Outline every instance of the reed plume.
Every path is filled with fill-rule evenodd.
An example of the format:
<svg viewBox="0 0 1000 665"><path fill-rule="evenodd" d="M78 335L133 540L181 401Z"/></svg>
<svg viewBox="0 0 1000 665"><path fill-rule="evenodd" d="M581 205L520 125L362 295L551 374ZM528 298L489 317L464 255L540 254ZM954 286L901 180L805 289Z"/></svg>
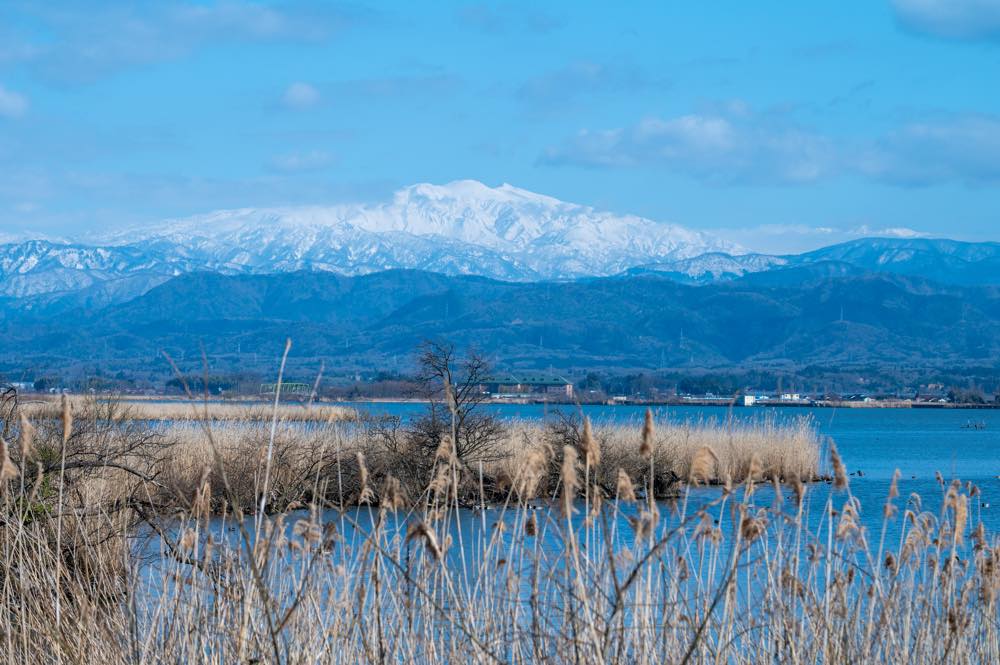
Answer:
<svg viewBox="0 0 1000 665"><path fill-rule="evenodd" d="M654 425L653 417L651 409L647 408L645 414L640 447L640 456L647 462L652 459L653 451Z"/></svg>
<svg viewBox="0 0 1000 665"><path fill-rule="evenodd" d="M515 479L514 487L518 497L522 500L532 499L536 496L539 484L545 472L549 460L543 449L535 448L527 453Z"/></svg>
<svg viewBox="0 0 1000 665"><path fill-rule="evenodd" d="M18 476L18 470L16 466L10 459L8 445L5 439L0 436L0 485L5 485L7 481L14 479Z"/></svg>
<svg viewBox="0 0 1000 665"><path fill-rule="evenodd" d="M596 469L600 462L601 454L600 447L593 435L591 424L589 417L584 418L582 437L582 444L586 465L592 469Z"/></svg>
<svg viewBox="0 0 1000 665"><path fill-rule="evenodd" d="M688 477L689 482L696 485L702 482L706 482L713 478L716 464L718 457L711 447L703 446L696 451L691 462Z"/></svg>
<svg viewBox="0 0 1000 665"><path fill-rule="evenodd" d="M563 460L561 474L562 489L561 496L562 515L568 518L574 513L573 504L578 486L577 459L577 453L574 447L568 445L563 447Z"/></svg>
<svg viewBox="0 0 1000 665"><path fill-rule="evenodd" d="M197 520L202 519L206 519L210 516L211 506L211 487L210 480L211 466L205 465L203 469L198 488L192 501L192 516Z"/></svg>
<svg viewBox="0 0 1000 665"><path fill-rule="evenodd" d="M431 553L435 560L441 560L443 552L438 540L436 533L433 528L423 521L419 521L411 525L407 532L406 540L410 541L414 539L420 539Z"/></svg>
<svg viewBox="0 0 1000 665"><path fill-rule="evenodd" d="M380 502L381 508L393 511L401 510L406 507L407 503L404 491L399 480L391 475L387 475L384 481L380 494Z"/></svg>
<svg viewBox="0 0 1000 665"><path fill-rule="evenodd" d="M635 495L634 486L630 477L624 469L619 468L617 475L616 492L620 500L630 502L634 502L637 500Z"/></svg>
<svg viewBox="0 0 1000 665"><path fill-rule="evenodd" d="M788 482L792 487L795 497L797 507L801 507L805 496L806 488L797 472L791 472L788 477Z"/></svg>
<svg viewBox="0 0 1000 665"><path fill-rule="evenodd" d="M65 445L71 437L73 425L73 418L70 400L66 394L63 393L61 399L62 416L61 414L63 444Z"/></svg>
<svg viewBox="0 0 1000 665"><path fill-rule="evenodd" d="M34 442L36 434L36 430L26 415L22 412L20 417L19 445L22 462L22 464L33 457L34 449Z"/></svg>
<svg viewBox="0 0 1000 665"><path fill-rule="evenodd" d="M836 444L831 439L830 444L830 455L831 463L834 473L834 488L840 490L847 489L849 484L845 466L839 454Z"/></svg>
<svg viewBox="0 0 1000 665"><path fill-rule="evenodd" d="M364 455L360 450L356 454L356 458L359 470L359 492L358 503L361 504L369 503L373 500L374 496L373 492L368 484L369 480L369 473L365 461Z"/></svg>
<svg viewBox="0 0 1000 665"><path fill-rule="evenodd" d="M454 454L454 446L450 435L445 434L441 438L435 454L435 459L446 463L452 461Z"/></svg>
<svg viewBox="0 0 1000 665"><path fill-rule="evenodd" d="M767 526L767 520L762 509L754 515L743 513L740 524L740 531L742 539L747 542L751 542L764 534Z"/></svg>

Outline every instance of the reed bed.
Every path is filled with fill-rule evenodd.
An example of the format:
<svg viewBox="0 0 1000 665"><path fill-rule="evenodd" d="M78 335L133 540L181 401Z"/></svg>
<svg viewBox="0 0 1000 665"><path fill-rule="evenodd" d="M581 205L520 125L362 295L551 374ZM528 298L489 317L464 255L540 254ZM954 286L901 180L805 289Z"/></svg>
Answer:
<svg viewBox="0 0 1000 665"><path fill-rule="evenodd" d="M693 479L702 484L740 483L748 479L759 481L777 477L781 479L797 478L807 482L821 479L821 440L809 418L800 418L785 422L766 418L733 423L709 420L693 422L674 422L667 420L653 420L649 441L649 454L644 456L636 443L642 436L643 424L602 423L591 426L590 435L597 454L589 471L593 479L605 488L614 488L620 468L633 478L644 478L652 473L659 488L688 483ZM512 477L538 452L558 450L568 443L585 453L586 445L582 426L577 429L567 425L543 426L534 421L516 421L511 423L498 455L485 466L487 475ZM701 470L691 468L696 459L702 464Z"/></svg>
<svg viewBox="0 0 1000 665"><path fill-rule="evenodd" d="M255 473L270 446L272 454L272 488L267 504L276 510L318 499L313 490L321 489L326 500L346 501L346 505L357 504L362 497L357 454L366 456L372 501L377 501L384 478L391 476L401 482L408 497L420 496L434 477L421 453L397 432L389 433L381 423L327 423L306 429L293 422L284 422L273 428L263 421L228 421L205 429L181 423L155 430L170 452L161 465L163 483L172 488L172 495L189 496L200 481L205 468L212 467L217 455L242 506L251 506L260 499L253 494ZM654 493L659 498L673 497L692 479L701 484L729 484L752 480L796 478L806 482L820 478L820 441L812 425L806 418L784 424L768 419L742 424L655 422L650 439L651 458L644 458L635 444L641 437L641 425L604 424L590 428L599 459L592 464L588 473L605 494L612 495L621 469L644 487L652 476ZM458 495L465 505L504 501L519 470L539 459L547 460L538 482L541 495L554 496L559 482L559 461L553 453L567 444L582 449L582 428L523 420L506 421L494 443L463 462L457 475ZM692 464L700 457L703 468L693 475ZM225 498L217 490L213 504L217 508Z"/></svg>
<svg viewBox="0 0 1000 665"><path fill-rule="evenodd" d="M240 422L255 422L277 420L281 422L330 422L357 419L357 412L352 408L323 404L301 404L279 403L276 410L272 404L252 404L211 401L171 401L121 400L113 397L108 399L117 402L117 416L124 420L139 420L152 422L213 421ZM61 401L57 399L44 399L25 403L22 410L33 419L57 418L61 411ZM86 410L86 404L94 398L83 396L74 396L70 398L74 411Z"/></svg>
<svg viewBox="0 0 1000 665"><path fill-rule="evenodd" d="M430 482L414 492L385 468L385 428L334 424L313 432L259 428L253 438L235 427L148 431L65 409L60 422L33 424L24 418L0 451L0 604L0 660L11 663L253 662L258 663L521 663L996 662L1000 657L997 598L1000 587L1000 541L969 520L975 486L940 481L940 509L925 509L919 497L900 499L894 482L885 500L881 532L866 531L836 448L830 448L831 484L805 484L791 467L783 485L758 450L742 472L742 455L702 438L704 427L683 435L649 419L639 428L572 427L577 440L555 447L569 433L513 424L506 446L537 437L516 462L494 450L474 461L460 459L455 442L445 439L429 463ZM170 491L167 469L180 457L200 471L184 507L172 502L166 515L157 497ZM312 485L308 502L275 510L275 490L286 472ZM687 476L671 503L654 501L659 474L677 450L693 450L668 473ZM333 464L283 468L282 447L293 440ZM503 492L503 500L484 511L464 508L469 476L478 479L480 505ZM619 459L637 461L642 475L618 466L610 489L601 478ZM252 477L250 507L239 495L238 476ZM717 489L698 489L696 484L729 473ZM487 496L487 464L495 464L494 494ZM246 471L231 465L243 456Z"/></svg>

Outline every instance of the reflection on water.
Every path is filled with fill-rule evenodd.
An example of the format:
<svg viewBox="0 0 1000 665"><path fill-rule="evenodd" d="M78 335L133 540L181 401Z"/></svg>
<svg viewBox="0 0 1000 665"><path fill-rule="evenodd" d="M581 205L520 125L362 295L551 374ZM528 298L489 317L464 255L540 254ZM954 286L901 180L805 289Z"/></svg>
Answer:
<svg viewBox="0 0 1000 665"><path fill-rule="evenodd" d="M788 526L801 519L803 532L822 539L831 521L825 507L832 506L834 524L848 499L860 503L860 524L866 542L874 549L883 540L889 550L897 548L910 527L905 513L929 513L944 521L944 496L947 488L933 479L899 480L899 496L894 502L899 510L893 519L884 519L883 508L889 495L890 481L867 479L850 484L850 492L834 490L829 483L808 484L800 513L791 487L781 487L778 498L771 483L756 484L749 498L741 485L728 497L717 487L693 488L673 500L657 502L659 520L654 532L654 539L679 530L683 538L693 535L695 526L704 520L717 527L724 542L733 538L740 519L730 510L735 503L745 504L748 510L769 509L773 515L781 514ZM481 509L452 509L446 515L446 560L455 571L474 570L487 555L483 548L509 547L515 538L524 538L526 520L535 522L538 553L551 557L551 565L558 566L566 548L566 518L561 515L557 500L538 499L523 507L496 505ZM388 541L409 547L407 528L424 517L416 511L382 512L376 507L364 506L322 512L319 522L335 527L338 546L331 548L331 556L345 565L359 552L379 521ZM643 503L605 503L600 516L588 515L584 501L578 499L571 523L581 549L612 547L615 552L635 546L635 531L630 520L638 515ZM994 508L984 495L970 498L967 532L971 534L981 522L988 533L1000 533L1000 508ZM233 519L214 518L200 531L200 538L239 549L241 533ZM163 552L163 543L157 538L140 538L151 581L159 575L157 560ZM310 519L308 510L297 510L280 518L287 537L292 537L297 522ZM243 524L252 540L255 519L247 517ZM179 540L177 525L168 525L167 532Z"/></svg>

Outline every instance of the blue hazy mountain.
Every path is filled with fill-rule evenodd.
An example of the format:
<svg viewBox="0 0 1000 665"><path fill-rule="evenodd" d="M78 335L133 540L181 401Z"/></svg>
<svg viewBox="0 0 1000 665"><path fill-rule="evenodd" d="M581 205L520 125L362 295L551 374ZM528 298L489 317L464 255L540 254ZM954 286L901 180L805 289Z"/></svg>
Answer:
<svg viewBox="0 0 1000 665"><path fill-rule="evenodd" d="M392 270L357 277L323 272L300 272L258 275L185 274L169 280L136 298L96 310L69 302L53 302L24 310L5 307L0 327L0 355L45 364L83 360L156 363L161 350L192 356L204 350L214 359L249 353L272 354L288 335L293 338L297 358L325 358L333 365L354 363L379 368L390 358L409 353L425 338L444 338L461 345L472 345L508 363L546 367L713 367L786 364L835 366L853 364L944 366L993 363L1000 355L1000 288L947 285L922 278L870 272L836 261L819 261L707 284L683 284L655 273L557 282L507 282L472 276L451 276L412 270Z"/></svg>
<svg viewBox="0 0 1000 665"><path fill-rule="evenodd" d="M735 279L749 274L775 272L772 279L793 278L802 273L790 272L789 268L808 268L823 266L817 271L887 274L918 277L944 284L969 285L1000 285L1000 243L992 242L972 243L941 239L914 239L864 238L797 255L781 255L709 253L686 259L637 266L625 272L632 274L654 272L685 283L705 283Z"/></svg>

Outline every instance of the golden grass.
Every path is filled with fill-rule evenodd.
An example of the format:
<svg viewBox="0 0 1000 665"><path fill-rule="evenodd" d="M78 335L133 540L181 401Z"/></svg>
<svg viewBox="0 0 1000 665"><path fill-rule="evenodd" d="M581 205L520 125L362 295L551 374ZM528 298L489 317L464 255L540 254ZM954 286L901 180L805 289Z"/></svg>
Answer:
<svg viewBox="0 0 1000 665"><path fill-rule="evenodd" d="M307 663L525 663L996 662L1000 659L997 595L1000 590L1000 540L984 532L967 509L976 487L942 483L940 509L928 512L913 496L897 515L895 483L887 497L881 533L861 530L861 507L848 487L797 483L819 466L817 440L808 423L725 427L716 424L624 426L594 426L582 450L550 430L523 421L509 424L500 452L469 463L443 444L429 462L430 483L403 502L399 476L408 451L393 451L379 431L348 422L309 427L287 421L272 431L262 422L157 427L116 419L114 408L91 405L75 416L66 438L58 421L38 422L28 449L16 441L6 451L14 468L0 488L0 662L11 663ZM732 486L691 494L688 485L670 508L634 496L661 474L701 480L715 477ZM504 478L509 484L500 506L487 512L463 509L461 494ZM378 483L382 497L374 505L342 508L345 488L357 474L362 488ZM798 500L782 503L752 480L782 473L791 476ZM301 511L288 499L309 489Z"/></svg>
<svg viewBox="0 0 1000 665"><path fill-rule="evenodd" d="M187 496L194 492L206 467L213 467L217 456L244 509L253 509L255 475L270 441L274 457L272 486L268 504L272 511L314 499L317 488L339 504L356 502L359 496L357 454L361 453L370 465L376 489L389 474L404 481L408 496L419 497L432 478L410 474L410 467L421 465L414 453L395 448L404 444L375 436L369 427L336 421L308 427L289 421L278 423L272 441L270 423L263 420L214 423L208 430L190 423L175 423L154 429L161 442L170 449L156 465L162 481L175 495ZM738 483L751 478L757 482L774 478L818 479L820 446L816 432L807 420L798 420L785 425L769 420L735 426L706 422L689 424L659 423L646 435L652 455L652 472L656 480L656 496L675 495L684 483L693 479L706 484ZM459 476L459 495L470 498L484 491L491 502L503 501L512 481L525 467L540 466L534 492L547 496L555 495L561 471L558 460L563 446L574 442L537 421L513 420L504 424L504 436L478 460L466 461L476 469L472 474L467 466ZM651 463L642 455L641 432L638 426L598 424L582 437L581 465L588 461L588 476L611 496L622 470L640 487L648 487ZM708 451L714 463L692 475L692 464ZM221 490L216 482L215 506L221 504Z"/></svg>
<svg viewBox="0 0 1000 665"><path fill-rule="evenodd" d="M638 485L647 484L651 469L659 485L682 484L694 479L705 484L741 483L747 480L762 481L776 477L783 480L797 478L806 481L819 479L821 447L819 437L810 421L802 418L783 424L771 418L734 424L706 421L690 423L651 420L641 426L637 424L595 424L591 429L592 444L600 451L589 456L599 461L587 471L607 492L618 484L619 470L623 470ZM495 458L484 464L484 473L492 477L502 476L512 478L529 463L529 457L535 453L550 457L566 442L535 421L513 421L508 426L507 434ZM692 463L705 456L706 450L713 459L713 464L692 474ZM580 441L581 453L586 460L586 436Z"/></svg>
<svg viewBox="0 0 1000 665"><path fill-rule="evenodd" d="M117 401L121 408L119 414L122 419L150 421L198 421L202 420L244 422L271 421L276 415L278 422L328 422L350 420L357 417L357 412L352 408L322 404L313 405L280 403L276 412L272 404L259 403L253 404L230 403L215 401L165 401L133 400L110 398ZM35 419L61 417L61 407L57 399L45 399L25 403L23 412L30 418ZM68 399L75 411L83 410L87 401L94 398L83 396L73 396Z"/></svg>

